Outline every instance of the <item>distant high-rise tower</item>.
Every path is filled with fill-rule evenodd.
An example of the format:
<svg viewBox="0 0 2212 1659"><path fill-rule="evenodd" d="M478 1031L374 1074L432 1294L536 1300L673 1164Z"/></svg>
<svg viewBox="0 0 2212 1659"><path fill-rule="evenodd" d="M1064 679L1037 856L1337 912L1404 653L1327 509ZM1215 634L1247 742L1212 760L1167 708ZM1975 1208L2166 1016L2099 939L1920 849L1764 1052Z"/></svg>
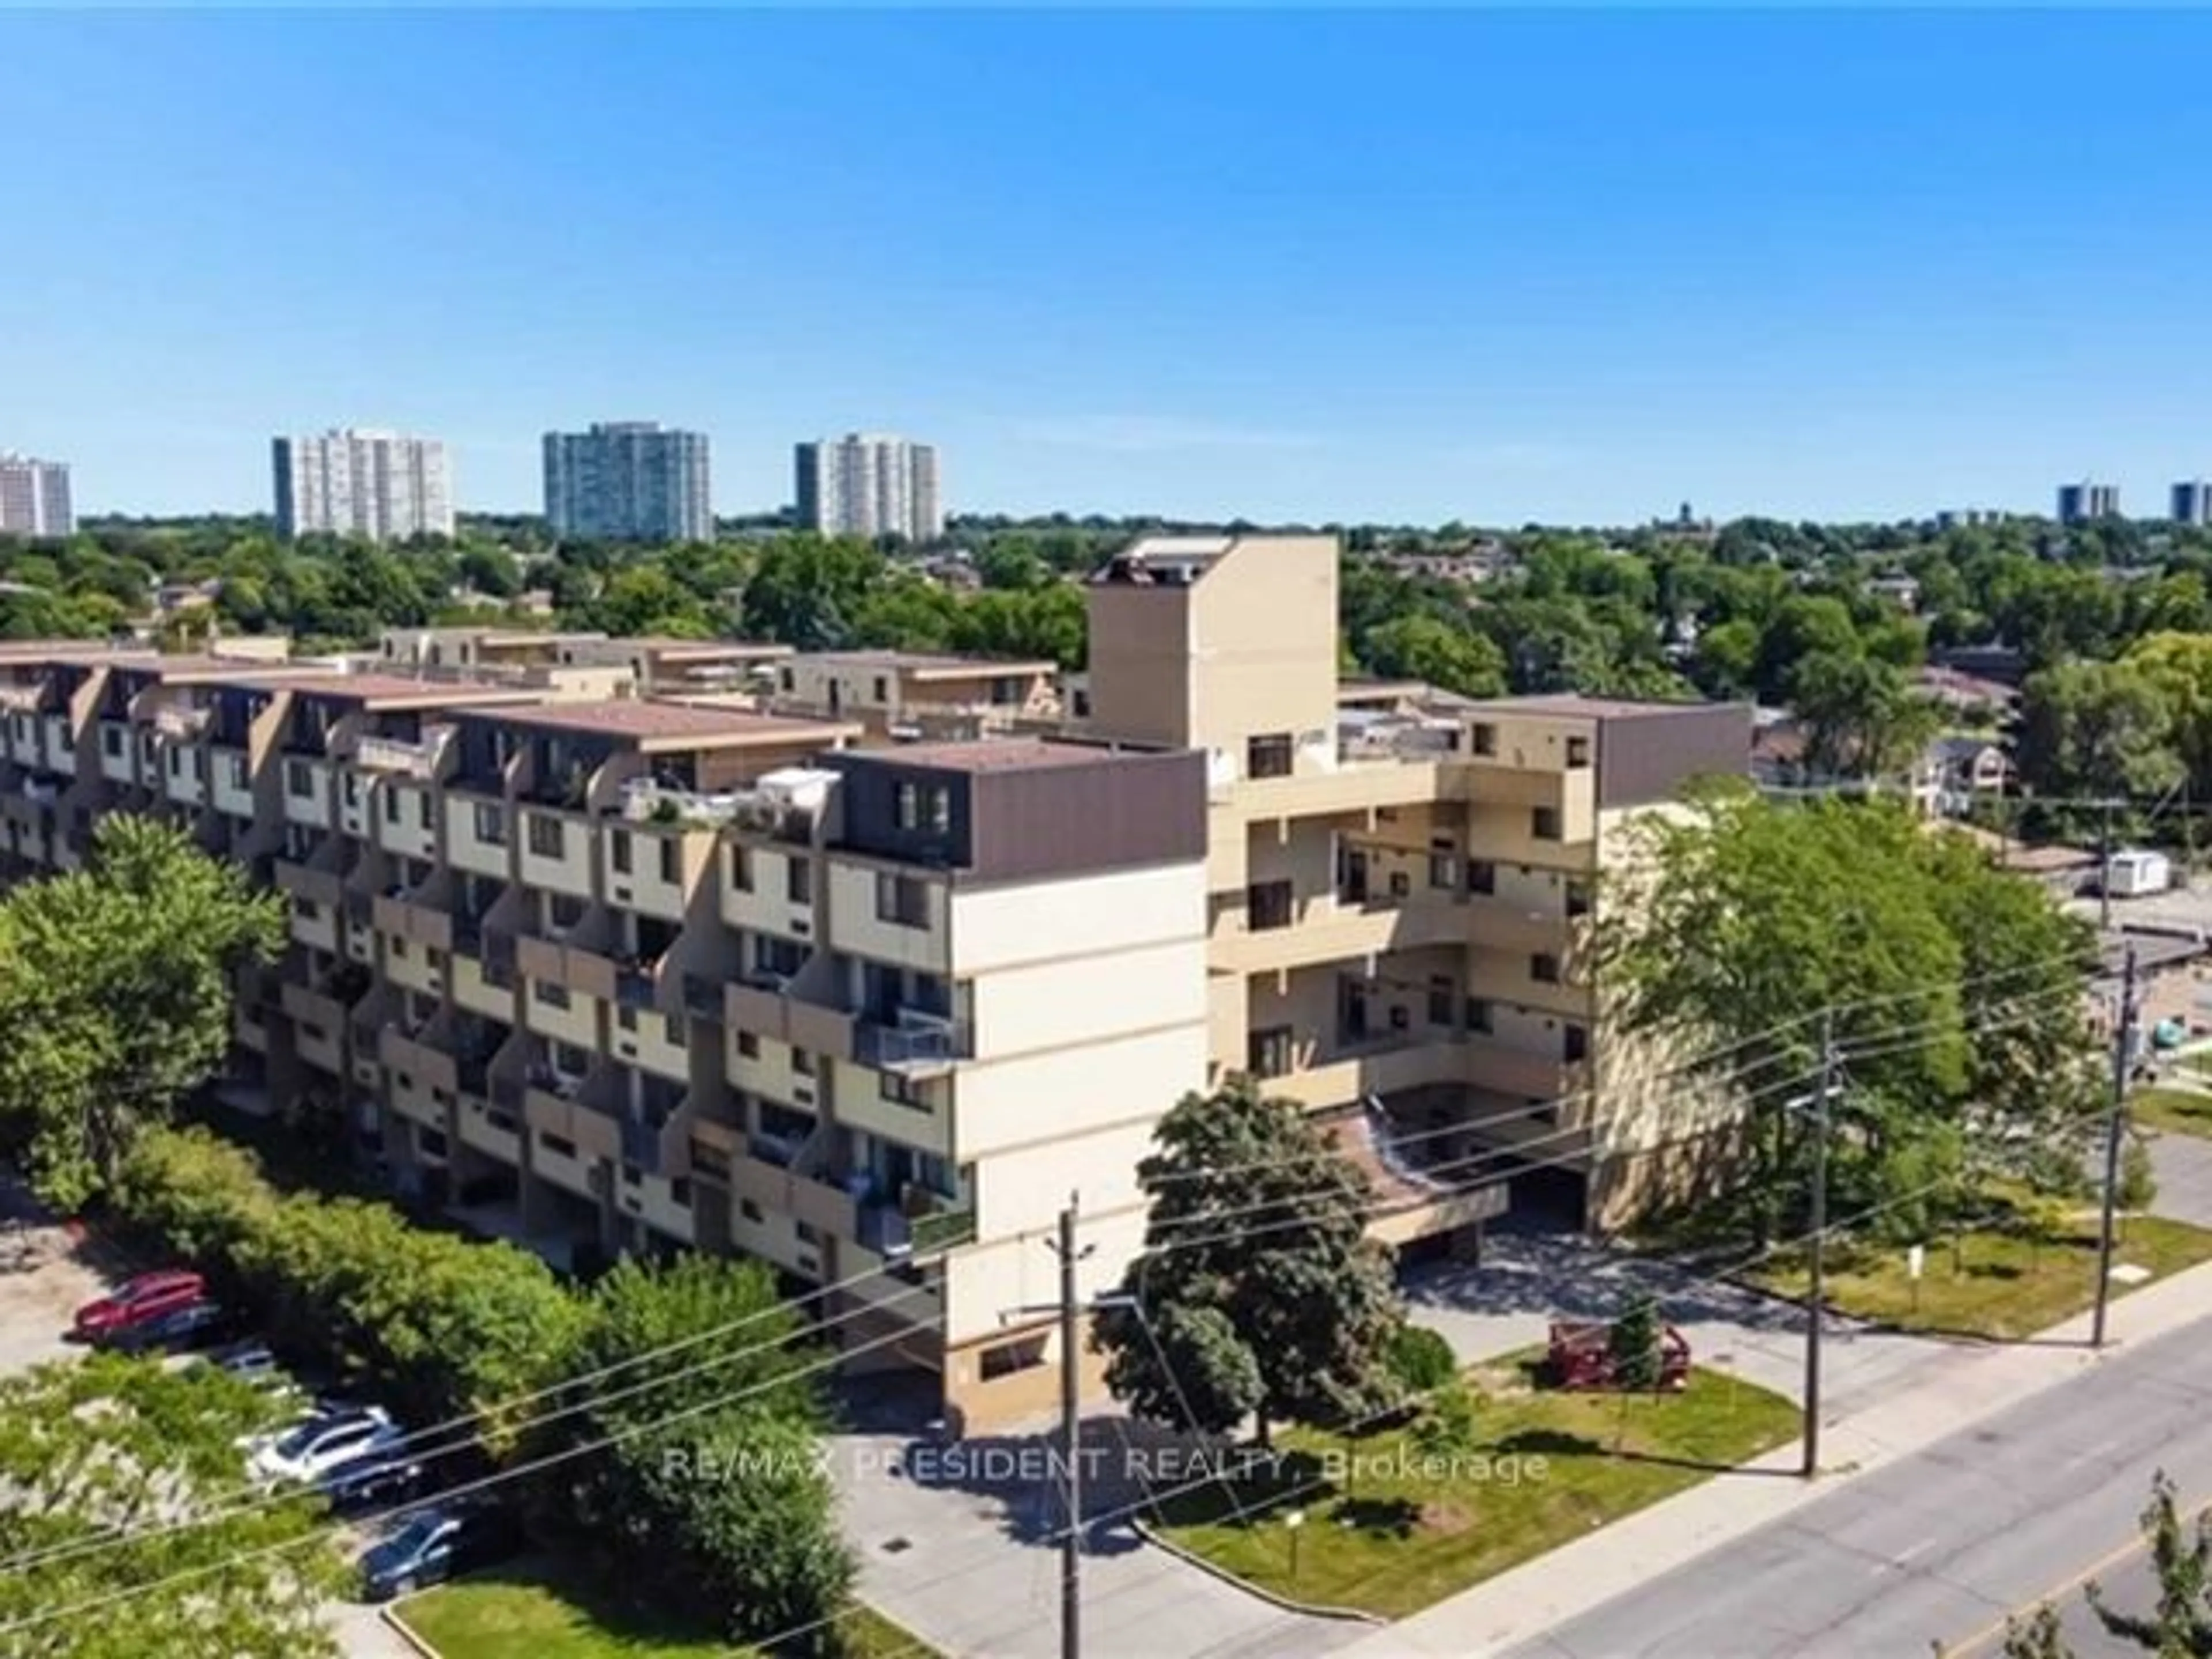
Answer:
<svg viewBox="0 0 2212 1659"><path fill-rule="evenodd" d="M584 434L547 433L543 441L545 514L556 534L581 538L644 542L710 541L713 538L708 439L701 433L663 428L653 422L595 423Z"/></svg>
<svg viewBox="0 0 2212 1659"><path fill-rule="evenodd" d="M70 470L67 465L0 453L0 534L40 538L67 537L75 532L75 519L71 498Z"/></svg>
<svg viewBox="0 0 2212 1659"><path fill-rule="evenodd" d="M2081 483L2064 484L2057 489L2057 515L2061 523L2072 524L2119 516L2119 493L2117 486L2085 480Z"/></svg>
<svg viewBox="0 0 2212 1659"><path fill-rule="evenodd" d="M894 534L915 544L935 541L944 532L936 448L890 435L852 434L842 439L799 444L795 453L795 499L799 525L825 534L875 538Z"/></svg>
<svg viewBox="0 0 2212 1659"><path fill-rule="evenodd" d="M2175 483L2172 488L2170 517L2175 524L2201 527L2212 524L2212 486L2202 479Z"/></svg>
<svg viewBox="0 0 2212 1659"><path fill-rule="evenodd" d="M378 542L403 540L419 535L452 537L454 520L447 450L441 441L383 431L347 428L310 436L279 437L272 441L276 519L280 535L289 538L309 534L357 535Z"/></svg>

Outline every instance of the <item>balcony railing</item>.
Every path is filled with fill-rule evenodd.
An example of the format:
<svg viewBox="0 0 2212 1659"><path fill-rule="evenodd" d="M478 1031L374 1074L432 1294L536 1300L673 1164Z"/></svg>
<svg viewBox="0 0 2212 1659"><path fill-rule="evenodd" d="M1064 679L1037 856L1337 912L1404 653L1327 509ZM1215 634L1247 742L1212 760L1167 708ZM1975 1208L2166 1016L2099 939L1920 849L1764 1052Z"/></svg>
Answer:
<svg viewBox="0 0 2212 1659"><path fill-rule="evenodd" d="M169 707L159 709L154 715L155 726L163 736L180 739L197 738L206 729L212 710L206 708Z"/></svg>
<svg viewBox="0 0 2212 1659"><path fill-rule="evenodd" d="M617 1000L620 1006L637 1010L651 1010L657 1002L659 988L658 976L653 970L655 964L641 963L618 964L616 981Z"/></svg>
<svg viewBox="0 0 2212 1659"><path fill-rule="evenodd" d="M360 738L352 758L362 768L428 780L435 777L438 767L454 735L451 728L438 728L427 734L421 741L411 742L391 738L369 736Z"/></svg>
<svg viewBox="0 0 2212 1659"><path fill-rule="evenodd" d="M856 1057L861 1064L884 1071L936 1071L973 1056L969 1035L951 1023L902 1012L894 1022L866 1021L856 1027Z"/></svg>
<svg viewBox="0 0 2212 1659"><path fill-rule="evenodd" d="M696 973L687 973L683 977L683 999L684 1010L690 1015L718 1022L723 1019L725 1008L722 981Z"/></svg>
<svg viewBox="0 0 2212 1659"><path fill-rule="evenodd" d="M526 1071L530 1086L566 1101L574 1102L583 1094L587 1081L585 1076L563 1072L550 1066L533 1064Z"/></svg>
<svg viewBox="0 0 2212 1659"><path fill-rule="evenodd" d="M938 1255L973 1241L977 1232L973 1206L932 1208L914 1214L897 1205L877 1203L864 1206L860 1212L858 1230L861 1244L879 1255L905 1253L918 1256Z"/></svg>

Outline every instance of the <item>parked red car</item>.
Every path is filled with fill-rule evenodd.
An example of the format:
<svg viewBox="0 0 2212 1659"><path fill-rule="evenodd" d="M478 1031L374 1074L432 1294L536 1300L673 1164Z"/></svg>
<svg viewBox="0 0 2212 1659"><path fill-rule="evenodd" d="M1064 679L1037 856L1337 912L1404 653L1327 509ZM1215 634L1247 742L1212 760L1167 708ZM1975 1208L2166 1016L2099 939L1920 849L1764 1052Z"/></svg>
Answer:
<svg viewBox="0 0 2212 1659"><path fill-rule="evenodd" d="M82 1306L75 1312L72 1334L76 1339L89 1341L178 1310L206 1298L206 1285L200 1273L180 1269L165 1269L138 1274L120 1285L113 1294Z"/></svg>
<svg viewBox="0 0 2212 1659"><path fill-rule="evenodd" d="M1556 1322L1550 1326L1547 1359L1552 1384L1565 1389L1607 1389L1614 1386L1610 1327L1602 1322ZM1692 1357L1687 1341L1674 1327L1667 1324L1659 1332L1660 1364L1657 1387L1665 1391L1678 1391L1686 1387Z"/></svg>

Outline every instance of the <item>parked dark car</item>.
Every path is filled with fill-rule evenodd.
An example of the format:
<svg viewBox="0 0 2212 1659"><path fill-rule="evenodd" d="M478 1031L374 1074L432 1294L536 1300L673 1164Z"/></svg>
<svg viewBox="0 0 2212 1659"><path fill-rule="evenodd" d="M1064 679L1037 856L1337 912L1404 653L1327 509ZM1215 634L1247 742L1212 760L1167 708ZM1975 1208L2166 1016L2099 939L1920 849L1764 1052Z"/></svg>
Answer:
<svg viewBox="0 0 2212 1659"><path fill-rule="evenodd" d="M93 1339L97 1346L119 1353L184 1352L204 1347L235 1334L239 1322L228 1310L212 1301L201 1299L109 1329Z"/></svg>
<svg viewBox="0 0 2212 1659"><path fill-rule="evenodd" d="M350 1514L404 1504L421 1492L425 1482L425 1466L416 1460L386 1453L368 1455L336 1466L316 1479L313 1485L326 1498L336 1513Z"/></svg>
<svg viewBox="0 0 2212 1659"><path fill-rule="evenodd" d="M373 1601L386 1601L508 1559L520 1549L524 1539L512 1511L488 1504L436 1504L417 1511L398 1531L368 1551L361 1561L364 1598Z"/></svg>
<svg viewBox="0 0 2212 1659"><path fill-rule="evenodd" d="M82 1306L74 1314L71 1334L76 1340L91 1341L113 1332L206 1299L207 1289L203 1275L186 1269L165 1269L142 1273L122 1284L112 1294Z"/></svg>

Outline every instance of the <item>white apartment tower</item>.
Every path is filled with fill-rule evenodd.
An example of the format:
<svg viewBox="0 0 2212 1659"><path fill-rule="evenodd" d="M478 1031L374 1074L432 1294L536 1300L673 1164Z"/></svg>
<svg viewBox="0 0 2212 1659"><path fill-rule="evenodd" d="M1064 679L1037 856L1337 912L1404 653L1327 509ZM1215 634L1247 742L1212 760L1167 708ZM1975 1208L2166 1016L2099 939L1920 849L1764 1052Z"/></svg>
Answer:
<svg viewBox="0 0 2212 1659"><path fill-rule="evenodd" d="M404 540L420 534L450 538L455 529L450 468L444 442L379 430L343 428L316 435L276 438L272 447L276 519L279 533L287 538L310 534L353 535L380 542Z"/></svg>
<svg viewBox="0 0 2212 1659"><path fill-rule="evenodd" d="M35 538L59 538L73 534L75 528L69 467L63 464L0 453L0 534Z"/></svg>
<svg viewBox="0 0 2212 1659"><path fill-rule="evenodd" d="M884 434L849 434L843 438L799 444L795 458L795 499L800 526L825 534L876 538L893 534L916 544L935 541L944 533L938 457L935 447Z"/></svg>
<svg viewBox="0 0 2212 1659"><path fill-rule="evenodd" d="M586 433L548 433L543 441L545 513L553 532L563 537L652 543L712 541L714 532L711 508L708 439L701 433L664 428L653 422L597 422Z"/></svg>

